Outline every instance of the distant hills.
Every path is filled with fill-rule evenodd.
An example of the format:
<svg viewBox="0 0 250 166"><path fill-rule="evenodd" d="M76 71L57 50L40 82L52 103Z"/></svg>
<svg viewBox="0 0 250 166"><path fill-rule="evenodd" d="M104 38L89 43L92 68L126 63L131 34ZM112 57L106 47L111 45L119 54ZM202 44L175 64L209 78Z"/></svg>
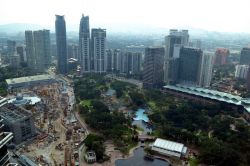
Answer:
<svg viewBox="0 0 250 166"><path fill-rule="evenodd" d="M146 25L136 24L129 25L123 24L105 24L107 25L102 25L101 28L103 28L107 29L107 34L110 35L131 35L129 36L137 35L157 37L158 36L164 36L168 34L169 29L150 26ZM250 34L244 33L231 33L207 31L207 30L193 28L189 27L181 28L180 27L177 29L188 29L190 33L190 37L193 38L209 38L218 39L222 38L224 39L228 39L232 38L237 39L241 38L249 40L250 38ZM8 24L0 25L0 35L3 34L7 35L22 34L24 35L24 31L27 30L32 30L47 29L51 30L53 34L55 30L54 26L44 26L35 24L19 23L11 23L13 24ZM74 35L78 35L78 26L80 25L71 25L67 24L67 33ZM93 27L98 27L101 25L95 26L97 25L91 25L91 29Z"/></svg>
<svg viewBox="0 0 250 166"><path fill-rule="evenodd" d="M15 33L24 32L26 30L32 30L45 29L49 27L43 27L40 25L32 24L18 23L14 23L12 24L8 24L0 25L0 32L3 33Z"/></svg>

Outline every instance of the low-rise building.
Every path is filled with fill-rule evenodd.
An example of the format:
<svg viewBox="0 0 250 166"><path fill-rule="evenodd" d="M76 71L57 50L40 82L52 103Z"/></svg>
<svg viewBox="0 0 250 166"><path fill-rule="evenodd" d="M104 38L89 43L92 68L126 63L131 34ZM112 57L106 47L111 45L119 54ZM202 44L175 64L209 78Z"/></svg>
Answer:
<svg viewBox="0 0 250 166"><path fill-rule="evenodd" d="M92 163L96 162L96 155L94 151L88 151L87 153L86 151L85 158L86 162L88 163Z"/></svg>
<svg viewBox="0 0 250 166"><path fill-rule="evenodd" d="M22 77L10 79L6 79L6 82L8 86L8 90L12 90L22 88L29 88L35 86L41 86L51 84L56 82L55 78L51 75L36 75L34 76Z"/></svg>
<svg viewBox="0 0 250 166"><path fill-rule="evenodd" d="M184 144L176 142L171 141L158 138L157 138L153 144L152 146L152 150L164 155L177 157L181 158L179 157L186 155L187 151L187 147L184 146Z"/></svg>
<svg viewBox="0 0 250 166"><path fill-rule="evenodd" d="M250 99L246 98L242 98L242 97L223 92L218 91L209 89L191 86L182 85L178 84L179 85L167 85L163 87L163 92L181 98L191 100L196 102L200 102L206 104L216 104L220 103L223 104L223 107L243 113L244 117L248 120L250 120Z"/></svg>

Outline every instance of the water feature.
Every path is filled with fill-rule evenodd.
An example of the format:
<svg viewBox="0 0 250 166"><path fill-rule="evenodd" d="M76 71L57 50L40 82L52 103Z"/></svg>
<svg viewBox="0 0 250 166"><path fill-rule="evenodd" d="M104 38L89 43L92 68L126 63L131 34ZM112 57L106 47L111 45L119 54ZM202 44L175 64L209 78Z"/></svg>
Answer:
<svg viewBox="0 0 250 166"><path fill-rule="evenodd" d="M169 166L168 162L167 162L163 160L157 159L152 160L154 161L145 160L144 157L145 153L143 148L141 147L134 150L134 155L131 157L127 159L119 159L115 161L115 165L118 166Z"/></svg>
<svg viewBox="0 0 250 166"><path fill-rule="evenodd" d="M136 115L135 113L136 117L135 116L134 120L142 120L146 122L150 121L149 120L148 116L146 116L148 115L144 113L145 111L145 109L140 108L136 111Z"/></svg>
<svg viewBox="0 0 250 166"><path fill-rule="evenodd" d="M116 91L113 89L108 89L108 91L106 93L107 96L113 96L114 95Z"/></svg>

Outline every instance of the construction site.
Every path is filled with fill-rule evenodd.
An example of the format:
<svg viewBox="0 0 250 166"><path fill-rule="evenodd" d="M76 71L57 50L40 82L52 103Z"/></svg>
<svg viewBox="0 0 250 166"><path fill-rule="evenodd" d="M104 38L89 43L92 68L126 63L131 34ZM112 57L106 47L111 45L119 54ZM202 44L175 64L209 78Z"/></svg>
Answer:
<svg viewBox="0 0 250 166"><path fill-rule="evenodd" d="M28 110L32 113L32 115L37 132L37 136L31 141L27 141L22 144L18 146L17 154L23 154L33 161L39 165L51 165L55 166L59 165L70 166L80 165L79 156L79 149L83 141L87 134L85 129L82 125L76 118L74 111L74 105L75 101L73 89L65 79L58 77L55 82L48 84L44 85L34 86L30 88L20 89L19 87L18 93L27 94L32 94L37 96L41 99L40 103L33 106L29 106Z"/></svg>

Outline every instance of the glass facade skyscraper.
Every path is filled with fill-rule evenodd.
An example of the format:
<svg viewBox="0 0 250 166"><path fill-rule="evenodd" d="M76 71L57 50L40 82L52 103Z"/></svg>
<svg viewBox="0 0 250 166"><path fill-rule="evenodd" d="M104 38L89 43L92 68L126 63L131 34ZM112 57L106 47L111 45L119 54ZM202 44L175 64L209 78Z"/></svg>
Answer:
<svg viewBox="0 0 250 166"><path fill-rule="evenodd" d="M80 62L81 66L83 72L90 72L90 38L89 21L89 17L87 16L82 15L81 22L80 20L79 37L79 46L80 52L78 60Z"/></svg>
<svg viewBox="0 0 250 166"><path fill-rule="evenodd" d="M64 16L56 15L55 28L56 36L57 54L57 59L58 63L57 65L58 69L58 73L62 74L66 74L67 72L67 50L66 33L66 24L64 18Z"/></svg>

